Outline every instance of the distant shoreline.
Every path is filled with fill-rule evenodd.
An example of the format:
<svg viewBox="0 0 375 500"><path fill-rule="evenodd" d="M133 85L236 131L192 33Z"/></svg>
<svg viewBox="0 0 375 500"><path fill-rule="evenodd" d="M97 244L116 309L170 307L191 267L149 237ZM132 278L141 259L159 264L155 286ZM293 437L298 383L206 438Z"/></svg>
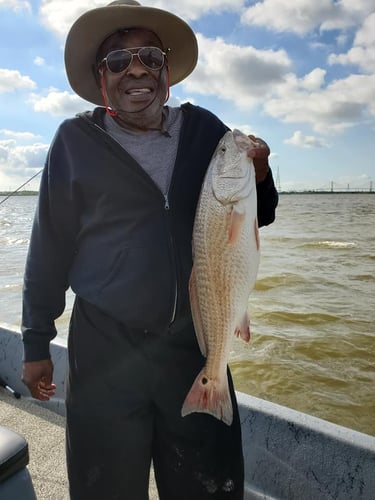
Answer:
<svg viewBox="0 0 375 500"><path fill-rule="evenodd" d="M351 189L347 190L348 189L343 189L341 190L312 190L296 191L290 190L292 191L285 191L281 190L277 192L280 194L294 194L298 195L303 194L339 194L337 195L344 194L375 194L375 191L365 190L361 189L355 190Z"/></svg>
<svg viewBox="0 0 375 500"><path fill-rule="evenodd" d="M35 196L39 194L39 192L37 191L20 191L16 192L10 191L0 191L0 196Z"/></svg>
<svg viewBox="0 0 375 500"><path fill-rule="evenodd" d="M292 190L290 191L285 191L281 190L277 192L281 195L287 194L288 195L293 194L297 195L312 194L322 194L320 195L329 194L338 194L336 195L345 194L375 194L375 191L365 190L360 189L356 190L349 190L344 189L340 190L310 190L296 191ZM0 191L0 196L5 196L3 197L10 196L36 196L40 193L37 191L20 191L16 192L8 191Z"/></svg>

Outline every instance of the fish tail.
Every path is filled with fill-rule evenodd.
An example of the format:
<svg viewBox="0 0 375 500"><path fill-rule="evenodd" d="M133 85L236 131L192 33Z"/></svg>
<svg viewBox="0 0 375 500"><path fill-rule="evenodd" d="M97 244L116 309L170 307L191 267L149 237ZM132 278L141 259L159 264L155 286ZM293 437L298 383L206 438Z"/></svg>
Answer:
<svg viewBox="0 0 375 500"><path fill-rule="evenodd" d="M229 389L227 375L220 381L206 377L204 367L195 380L184 402L181 412L183 417L195 412L207 413L222 421L228 425L232 425L233 415L233 409Z"/></svg>

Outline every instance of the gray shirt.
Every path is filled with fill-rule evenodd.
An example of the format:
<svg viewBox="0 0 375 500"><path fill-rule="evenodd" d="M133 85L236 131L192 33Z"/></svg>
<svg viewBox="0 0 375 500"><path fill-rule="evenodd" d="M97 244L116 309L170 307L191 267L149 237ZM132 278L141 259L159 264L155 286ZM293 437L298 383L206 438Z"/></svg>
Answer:
<svg viewBox="0 0 375 500"><path fill-rule="evenodd" d="M165 116L162 128L168 132L168 136L164 135L159 131L153 131L139 132L128 130L120 126L112 117L107 114L105 116L104 123L106 131L137 161L158 186L164 195L167 195L176 158L180 132L183 119L183 114L181 108L173 108L165 105L163 112Z"/></svg>

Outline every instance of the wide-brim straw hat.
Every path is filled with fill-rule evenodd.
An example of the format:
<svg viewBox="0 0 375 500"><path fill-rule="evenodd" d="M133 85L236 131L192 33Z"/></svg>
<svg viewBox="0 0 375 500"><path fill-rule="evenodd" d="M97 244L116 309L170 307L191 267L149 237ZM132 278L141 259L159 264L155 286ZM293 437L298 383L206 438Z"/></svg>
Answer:
<svg viewBox="0 0 375 500"><path fill-rule="evenodd" d="M196 36L187 23L172 13L156 8L143 6L134 0L117 0L103 7L96 8L86 12L74 22L68 34L65 47L65 64L67 76L72 89L85 100L98 105L104 105L103 97L99 88L97 76L95 76L97 51L104 40L119 29L126 28L140 28L152 31L159 37L164 50L168 50L168 60L170 72L170 85L176 84L188 76L193 70L197 63L198 49Z"/></svg>

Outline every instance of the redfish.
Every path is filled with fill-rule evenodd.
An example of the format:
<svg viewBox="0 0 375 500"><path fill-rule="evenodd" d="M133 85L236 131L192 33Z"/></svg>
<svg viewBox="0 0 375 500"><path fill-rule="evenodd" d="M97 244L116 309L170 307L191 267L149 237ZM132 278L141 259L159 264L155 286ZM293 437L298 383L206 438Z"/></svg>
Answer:
<svg viewBox="0 0 375 500"><path fill-rule="evenodd" d="M233 419L233 410L228 386L227 367L232 340L235 335L248 342L250 338L248 311L248 302L250 293L255 283L259 266L260 250L257 217L257 197L254 164L246 152L257 144L237 129L226 133L220 141L211 159L202 187L195 217L193 233L193 266L189 285L190 301L194 325L200 349L206 359L206 363L193 384L184 402L182 409L182 417L194 412L208 413L230 425Z"/></svg>

